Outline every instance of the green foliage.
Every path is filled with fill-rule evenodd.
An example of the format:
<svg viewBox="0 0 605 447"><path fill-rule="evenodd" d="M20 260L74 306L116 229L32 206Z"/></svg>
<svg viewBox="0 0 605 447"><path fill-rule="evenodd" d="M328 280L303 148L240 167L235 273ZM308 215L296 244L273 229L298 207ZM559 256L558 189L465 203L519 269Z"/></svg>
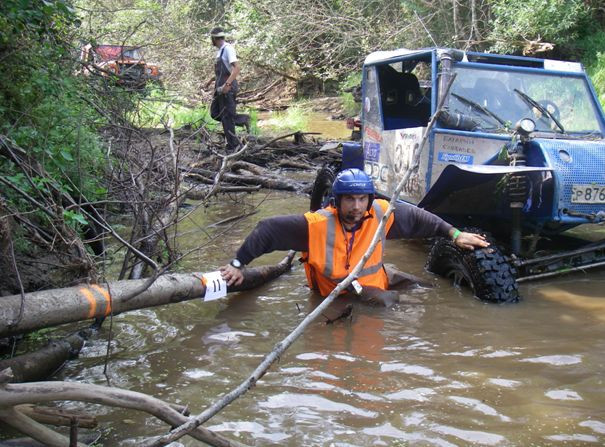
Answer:
<svg viewBox="0 0 605 447"><path fill-rule="evenodd" d="M170 1L144 0L102 0L95 2L88 0L73 0L83 24L78 30L77 40L88 43L133 45L139 47L146 62L158 65L162 81L166 87L176 90L188 97L193 97L200 92L200 80L210 79L214 60L214 50L209 43L208 32L214 24L214 17L223 15L230 2L211 0L201 2L197 0L176 0Z"/></svg>
<svg viewBox="0 0 605 447"><path fill-rule="evenodd" d="M409 25L413 13L405 2L390 0L381 1L369 0L346 0L319 2L309 2L305 0L269 0L258 5L245 0L233 0L227 14L228 20L236 26L239 47L246 59L258 61L264 65L290 74L299 79L339 80L354 67L358 68L366 54L376 49L389 49L402 45L406 35L408 46L418 44L419 40Z"/></svg>
<svg viewBox="0 0 605 447"><path fill-rule="evenodd" d="M261 2L242 0L219 1L177 0L162 3L155 0L102 0L91 5L91 0L73 0L79 10L83 24L78 37L84 42L117 43L143 46L145 58L159 64L166 85L189 97L199 94L211 74L214 56L207 33L214 25L222 25L228 32L228 40L235 42L241 61L247 88L255 89L265 84L267 72L284 73L298 80L319 81L316 85L326 85L326 81L342 81L353 71L359 69L365 56L372 51L437 46L519 53L529 41L553 42L560 58L573 58L568 49L602 13L602 0L484 0L479 2L408 0L347 0L312 2L305 0L268 0ZM259 76L249 75L262 69Z"/></svg>
<svg viewBox="0 0 605 447"><path fill-rule="evenodd" d="M63 212L63 216L65 220L66 223L76 229L77 225L86 225L89 223L88 222L82 214L74 212L70 210L64 210Z"/></svg>
<svg viewBox="0 0 605 447"><path fill-rule="evenodd" d="M27 192L35 196L37 192L50 194L50 183L54 188L77 195L81 192L91 199L99 197L99 180L103 167L104 157L95 132L99 117L89 103L93 95L84 81L74 75L76 66L70 52L68 37L78 21L68 2L63 0L48 1L8 0L0 3L0 78L11 81L0 83L0 133L10 138L48 173L49 177L33 177L31 183L25 179L14 164L6 159L0 157L0 175ZM24 211L30 210L31 206L12 193L5 193L9 203Z"/></svg>
<svg viewBox="0 0 605 447"><path fill-rule="evenodd" d="M184 126L190 126L194 129L204 127L210 130L215 130L217 126L217 122L212 119L208 110L208 106L202 105L192 108L184 105L185 98L169 93L162 89L152 89L147 96L140 98L135 109L127 115L132 124L138 127L146 127L150 128L159 127L170 124L174 128L180 128Z"/></svg>
<svg viewBox="0 0 605 447"><path fill-rule="evenodd" d="M599 30L595 30L592 32L588 32L585 37L578 42L579 46L583 51L582 60L592 81L602 106L605 107L605 31Z"/></svg>
<svg viewBox="0 0 605 447"><path fill-rule="evenodd" d="M263 121L262 126L263 131L268 131L269 133L291 131L303 131L307 128L310 117L309 111L305 109L304 104L301 102L287 108L284 112L274 112L269 119Z"/></svg>
<svg viewBox="0 0 605 447"><path fill-rule="evenodd" d="M243 108L240 113L244 113L249 115L250 117L250 133L253 135L259 136L260 130L258 126L258 112L256 109L250 108Z"/></svg>
<svg viewBox="0 0 605 447"><path fill-rule="evenodd" d="M514 53L522 49L529 40L539 40L554 43L558 45L570 42L578 37L581 28L591 16L592 10L585 5L583 0L494 0L492 7L494 18L491 29L490 38L495 42L491 49L497 52Z"/></svg>
<svg viewBox="0 0 605 447"><path fill-rule="evenodd" d="M68 31L69 26L77 23L77 19L69 2L65 0L44 0L40 1L30 0L4 0L0 4L0 45L4 47L12 46L17 39L25 35L41 37L58 36Z"/></svg>
<svg viewBox="0 0 605 447"><path fill-rule="evenodd" d="M601 105L605 110L605 52L599 52L596 59L587 68L589 74L595 87Z"/></svg>
<svg viewBox="0 0 605 447"><path fill-rule="evenodd" d="M349 116L354 116L360 113L360 104L354 100L353 95L349 90L353 88L361 85L362 75L361 71L350 73L340 85L341 96L343 103L344 113Z"/></svg>

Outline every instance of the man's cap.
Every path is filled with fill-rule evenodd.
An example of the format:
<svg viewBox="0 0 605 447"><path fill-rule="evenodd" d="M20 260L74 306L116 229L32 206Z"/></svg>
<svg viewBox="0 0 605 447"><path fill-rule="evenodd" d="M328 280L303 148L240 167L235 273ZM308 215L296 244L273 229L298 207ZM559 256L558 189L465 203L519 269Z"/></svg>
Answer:
<svg viewBox="0 0 605 447"><path fill-rule="evenodd" d="M223 38L227 35L226 34L223 28L219 27L214 27L210 32L210 36L214 38Z"/></svg>

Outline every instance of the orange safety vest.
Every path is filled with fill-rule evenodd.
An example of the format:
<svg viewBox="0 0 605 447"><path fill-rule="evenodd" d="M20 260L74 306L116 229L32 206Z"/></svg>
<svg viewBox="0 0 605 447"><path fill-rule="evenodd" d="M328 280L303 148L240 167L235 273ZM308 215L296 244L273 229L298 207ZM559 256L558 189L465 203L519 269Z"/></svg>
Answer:
<svg viewBox="0 0 605 447"><path fill-rule="evenodd" d="M388 207L388 202L380 199L375 199L360 228L353 233L345 232L339 218L337 209L331 206L314 212L308 212L304 214L308 224L309 242L309 251L303 253L306 274L309 287L318 291L324 297L330 294L337 284L345 278L361 259L369 246L378 226ZM387 222L385 230L375 249L358 275L358 281L363 286L374 286L386 291L388 284L388 279L383 267L383 253L386 236L394 220L392 213ZM352 237L354 238L351 250L348 254L347 245Z"/></svg>

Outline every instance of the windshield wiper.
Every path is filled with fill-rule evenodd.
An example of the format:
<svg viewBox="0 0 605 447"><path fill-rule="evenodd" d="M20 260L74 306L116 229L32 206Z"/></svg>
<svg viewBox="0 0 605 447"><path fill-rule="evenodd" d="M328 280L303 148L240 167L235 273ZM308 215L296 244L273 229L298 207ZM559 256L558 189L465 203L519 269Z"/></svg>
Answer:
<svg viewBox="0 0 605 447"><path fill-rule="evenodd" d="M523 92L517 89L513 90L527 103L531 106L536 108L544 115L548 116L556 125L560 129L561 133L565 134L565 129L556 117L543 106L535 100Z"/></svg>
<svg viewBox="0 0 605 447"><path fill-rule="evenodd" d="M474 108L478 110L486 115L491 117L497 121L501 126L506 127L506 122L494 113L485 107L476 102L471 100L452 92L450 96L453 96L462 102L469 105Z"/></svg>

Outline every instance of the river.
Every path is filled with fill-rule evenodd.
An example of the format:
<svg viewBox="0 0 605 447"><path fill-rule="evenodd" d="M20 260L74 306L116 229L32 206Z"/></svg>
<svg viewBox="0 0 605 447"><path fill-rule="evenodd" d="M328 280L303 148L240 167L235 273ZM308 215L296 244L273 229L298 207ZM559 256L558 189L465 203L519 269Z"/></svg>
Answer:
<svg viewBox="0 0 605 447"><path fill-rule="evenodd" d="M428 247L417 241L388 241L386 261L430 281L435 287L402 291L399 304L385 310L354 304L352 318L327 325L324 318L315 322L253 389L226 408L204 425L228 437L253 446L454 446L605 445L605 280L599 271L521 285L523 301L514 305L487 305L423 270ZM111 384L189 406L195 415L246 379L269 351L299 323L316 302L305 285L303 268L297 263L291 272L256 290L206 304L199 300L115 316L108 374ZM182 251L205 245L186 259L184 270L210 271L229 260L240 243L258 220L269 215L302 212L309 206L307 197L274 192L239 196L237 204L227 202L197 210L181 227L180 243ZM147 435L165 433L167 426L140 412L90 405L84 407L96 412L105 434L103 445L115 445L119 439L132 438L132 445ZM100 336L89 342L77 360L71 361L61 374L64 379L107 385L103 370L109 324L105 325ZM254 207L258 213L228 227L206 228L209 224ZM285 253L274 253L256 260L255 265L276 263ZM337 301L325 314L331 318L338 316L345 303ZM179 441L188 446L201 445L187 436Z"/></svg>

